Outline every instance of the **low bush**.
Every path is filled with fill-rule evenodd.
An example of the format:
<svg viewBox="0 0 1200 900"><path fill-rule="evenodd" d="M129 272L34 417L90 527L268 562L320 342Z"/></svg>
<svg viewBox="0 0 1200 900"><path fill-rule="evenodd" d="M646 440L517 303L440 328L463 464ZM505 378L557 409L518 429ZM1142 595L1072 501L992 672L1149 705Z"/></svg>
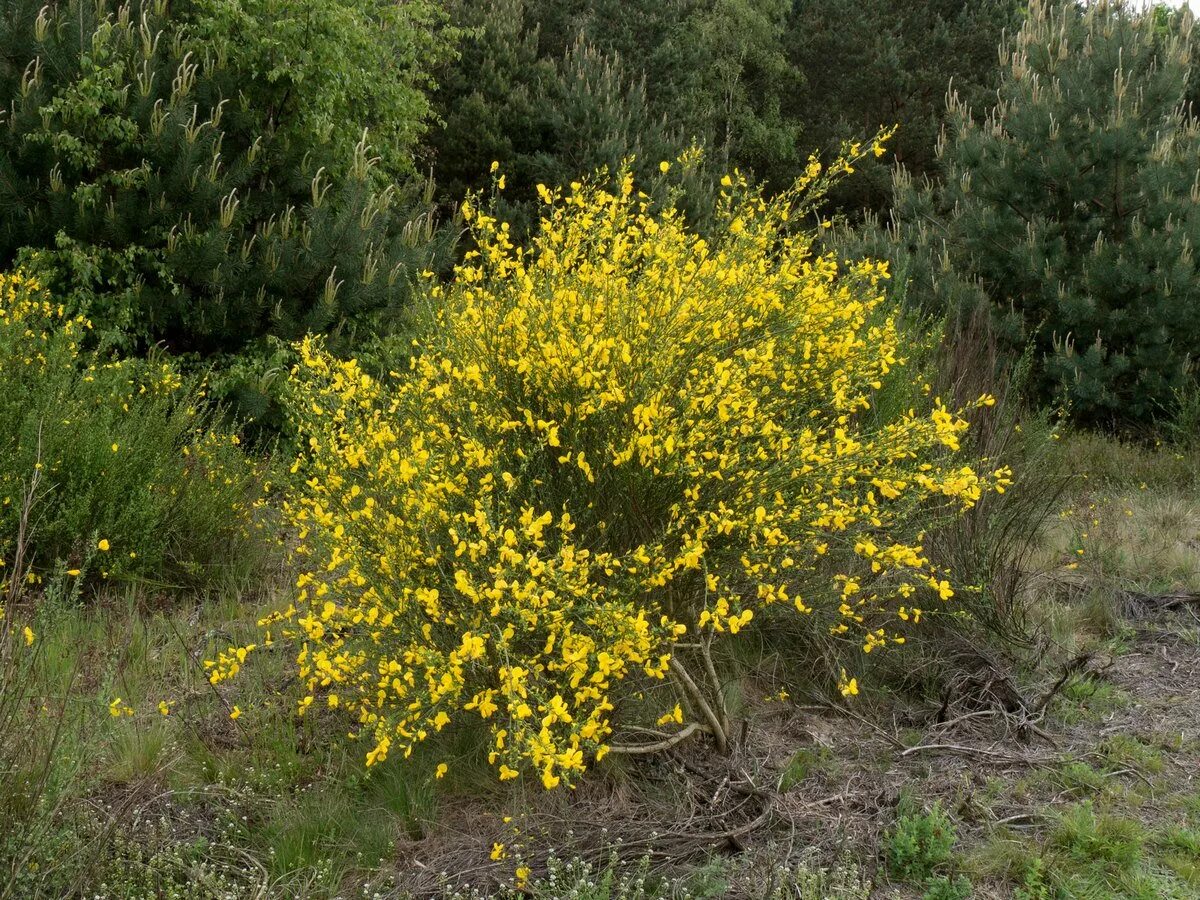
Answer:
<svg viewBox="0 0 1200 900"><path fill-rule="evenodd" d="M0 558L14 566L13 554L19 550L21 574L35 580L56 567L71 577L134 579L161 585L203 585L249 569L260 556L254 509L263 489L264 471L240 451L237 435L218 428L205 407L201 385L183 378L167 359L125 360L88 348L89 324L83 317L69 316L32 279L15 274L0 277L0 466Z"/></svg>
<svg viewBox="0 0 1200 900"><path fill-rule="evenodd" d="M929 882L950 863L957 837L952 821L938 803L926 812L917 807L911 798L904 797L898 809L895 826L888 836L886 846L888 866L892 873L903 880L917 885Z"/></svg>
<svg viewBox="0 0 1200 900"><path fill-rule="evenodd" d="M843 658L900 644L926 607L954 596L946 572L930 563L921 544L925 524L975 503L1004 473L978 474L954 454L968 423L936 399L884 416L871 401L904 363L903 334L881 299L886 267L868 260L846 266L812 252L812 235L794 227L815 195L851 164L841 159L826 172L814 159L807 178L770 201L737 177L727 177L714 233L702 239L673 209L655 210L627 172L617 173L613 191L596 181L575 185L564 195L541 188L545 218L528 248L513 247L507 225L468 205L476 244L450 284L429 289L428 321L411 347L410 372L377 380L308 339L293 378L291 411L305 446L286 513L299 531L301 572L295 602L263 625L299 640L298 675L309 690L300 703L347 707L371 743L368 764L413 747L456 721L482 720L491 732L490 759L503 781L533 768L548 789L577 775L612 748L614 728L635 714L642 691L669 678L682 700L658 722L667 743L705 729L723 749L729 728L710 651L770 609L802 618L810 641L827 641ZM241 647L210 661L214 683L236 673L250 648ZM857 681L842 671L842 693L857 693Z"/></svg>

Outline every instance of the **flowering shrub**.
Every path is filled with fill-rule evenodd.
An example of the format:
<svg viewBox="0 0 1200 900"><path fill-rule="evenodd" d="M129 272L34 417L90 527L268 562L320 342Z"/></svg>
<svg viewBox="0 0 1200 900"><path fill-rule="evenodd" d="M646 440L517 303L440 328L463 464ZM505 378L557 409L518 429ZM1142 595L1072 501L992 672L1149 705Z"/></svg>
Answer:
<svg viewBox="0 0 1200 900"><path fill-rule="evenodd" d="M203 408L201 391L164 360L117 359L89 347L90 322L67 314L34 280L18 273L0 276L0 502L0 559L10 566L18 554L34 580L57 563L71 577L149 578L158 583L198 583L224 577L233 565L256 558L253 509L262 487L259 468L239 450L237 436L217 428ZM27 527L22 534L21 521L31 485L35 485Z"/></svg>
<svg viewBox="0 0 1200 900"><path fill-rule="evenodd" d="M412 344L410 371L371 378L356 361L335 359L314 338L302 342L290 406L306 448L294 466L300 479L286 511L299 532L301 568L295 602L261 624L297 640L302 711L317 701L350 710L370 743L368 765L413 747L458 719L477 717L491 726L490 760L503 781L533 769L550 789L608 753L621 710L644 682L672 678L687 701L660 720L678 735L704 728L722 744L726 730L708 647L748 629L759 611L776 606L870 652L901 642L926 603L948 600L954 590L906 532L914 511L969 507L1005 473L982 476L953 458L967 421L939 403L880 421L871 398L904 362L897 322L880 305L885 266L867 260L845 267L812 251L813 237L796 227L808 200L851 163L842 160L825 173L814 159L804 180L768 201L738 176L726 178L716 228L701 238L674 209L655 210L623 171L612 191L592 181L559 193L539 187L545 215L528 249L512 246L506 225L470 204L463 210L476 242L450 284L428 288L429 321ZM235 675L253 646L232 649L209 663L214 683Z"/></svg>

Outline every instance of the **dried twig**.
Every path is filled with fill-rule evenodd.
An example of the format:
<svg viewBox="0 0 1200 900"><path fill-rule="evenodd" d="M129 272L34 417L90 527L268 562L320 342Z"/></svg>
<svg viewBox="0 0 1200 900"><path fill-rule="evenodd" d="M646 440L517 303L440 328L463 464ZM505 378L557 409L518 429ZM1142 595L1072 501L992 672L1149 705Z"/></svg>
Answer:
<svg viewBox="0 0 1200 900"><path fill-rule="evenodd" d="M1021 755L956 744L930 744L911 747L903 751L899 756L906 757L921 752L941 752L969 756L981 756L997 760L1032 765L1044 764L1047 760L1040 758L1032 758Z"/></svg>
<svg viewBox="0 0 1200 900"><path fill-rule="evenodd" d="M632 745L610 745L607 751L611 754L633 755L654 753L666 750L680 743L699 731L707 732L709 729L699 723L693 722L680 731L673 735L663 737L663 739L652 743Z"/></svg>
<svg viewBox="0 0 1200 900"><path fill-rule="evenodd" d="M1077 674L1087 666L1093 657L1093 653L1087 652L1078 655L1065 665L1059 678L1049 690L1042 696L1034 707L1034 713L1041 713L1055 696L1060 692L1070 678Z"/></svg>

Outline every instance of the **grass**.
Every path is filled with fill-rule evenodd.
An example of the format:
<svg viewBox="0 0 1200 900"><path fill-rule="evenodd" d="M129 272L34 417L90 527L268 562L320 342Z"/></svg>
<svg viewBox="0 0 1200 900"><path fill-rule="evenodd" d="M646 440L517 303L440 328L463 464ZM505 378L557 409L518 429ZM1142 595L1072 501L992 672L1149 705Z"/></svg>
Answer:
<svg viewBox="0 0 1200 900"><path fill-rule="evenodd" d="M833 754L825 747L814 748L806 747L796 751L788 762L779 779L779 791L787 792L815 774L828 769L833 761Z"/></svg>
<svg viewBox="0 0 1200 900"><path fill-rule="evenodd" d="M977 878L1003 881L1014 887L1014 896L1028 900L1063 898L1195 898L1200 887L1197 868L1195 833L1175 827L1152 833L1139 819L1110 810L1100 800L1076 803L1055 814L1047 829L1035 839L1002 830L995 833L970 856L967 866Z"/></svg>
<svg viewBox="0 0 1200 900"><path fill-rule="evenodd" d="M64 592L43 601L33 621L38 637L27 692L38 701L27 723L29 783L43 758L50 759L41 790L0 796L0 816L36 826L0 840L0 860L25 857L7 891L11 897L57 897L87 889L107 897L333 897L375 892L398 897L409 873L400 846L437 848L435 835L465 814L545 805L540 791L497 786L479 759L480 733L456 729L426 755L366 769L361 746L317 740L338 715L322 708L297 717L284 652L268 650L237 681L213 689L200 664L213 650L254 635L256 617L271 604L263 593L163 597L145 586L111 587L100 602L81 604ZM669 884L640 866L641 850L625 849L607 863L543 856L518 891L516 855L472 876L476 896L621 898L745 896L866 899L874 871L930 900L964 897L991 885L1025 900L1080 897L1200 897L1200 794L1171 795L1177 754L1191 752L1187 737L1150 727L1101 733L1107 721L1138 712L1128 688L1100 673L1083 671L1067 680L1047 711L1052 727L1098 734L1086 753L1016 779L1005 776L958 784L948 804L906 796L872 852L864 846L855 865L826 855L798 858L781 846L695 861L687 878ZM1193 472L1172 454L1068 437L1067 455L1109 467L1103 476L1079 477L1037 548L1039 604L1032 619L1050 648L1047 665L1085 648L1112 655L1129 650L1137 635L1119 605L1121 591L1170 592L1200 584L1200 495ZM791 745L774 776L781 796L802 796L815 785L885 777L894 757L851 760L822 742ZM745 663L725 689L733 708L752 711L765 690L772 710L783 709L777 683L802 693L802 676L782 664L774 675ZM646 791L645 770L626 758L605 767L605 778L632 797ZM1015 802L1038 812L1033 829L991 825L993 808ZM505 831L498 814L476 829L483 847ZM661 781L673 804L691 802L677 777ZM922 729L897 727L897 739L904 748L922 743ZM523 846L540 855L548 847L532 832ZM434 759L450 761L447 778L433 778ZM896 703L903 697L883 691L869 703ZM133 714L110 715L117 697ZM1183 643L1189 634L1186 623L1170 627Z"/></svg>
<svg viewBox="0 0 1200 900"><path fill-rule="evenodd" d="M1058 727L1098 733L1085 758L1071 759L1054 768L1036 771L1017 783L1008 797L1049 818L1034 817L1035 829L985 828L966 855L965 866L979 881L1004 884L1018 900L1062 898L1194 898L1200 895L1194 825L1187 811L1195 807L1195 798L1178 800L1179 814L1165 812L1159 799L1180 789L1173 755L1189 750L1181 735L1157 733L1152 713L1140 711L1127 689L1097 672L1085 672L1067 679L1048 711ZM1138 641L1157 632L1186 644L1193 629L1185 619L1141 618L1127 599L1130 594L1157 595L1200 591L1200 459L1194 449L1147 448L1084 435L1068 436L1062 449L1075 469L1074 483L1057 515L1048 523L1034 559L1042 574L1035 582L1034 620L1042 637L1040 652L1061 660L1087 650L1110 660L1130 652ZM1147 722L1136 731L1104 726L1119 716Z"/></svg>

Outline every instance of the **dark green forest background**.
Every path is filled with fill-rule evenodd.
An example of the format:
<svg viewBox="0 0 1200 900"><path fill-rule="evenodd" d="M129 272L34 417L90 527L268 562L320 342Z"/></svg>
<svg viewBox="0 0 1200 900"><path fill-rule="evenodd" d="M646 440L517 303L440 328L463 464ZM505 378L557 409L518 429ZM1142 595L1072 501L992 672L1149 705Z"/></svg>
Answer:
<svg viewBox="0 0 1200 900"><path fill-rule="evenodd" d="M950 335L982 315L1006 360L1020 360L1029 397L1106 429L1191 428L1197 415L1194 358L1200 342L1200 279L1196 270L1200 144L1190 105L1197 94L1191 15L1161 7L1140 13L1115 3L913 0L267 0L148 0L137 2L6 0L0 11L0 267L33 273L72 311L88 315L103 351L138 356L158 346L213 377L217 397L264 434L275 432L273 390L288 363L288 343L308 332L327 333L336 347L371 360L381 338L402 333L415 280L424 272L447 274L463 249L457 208L468 192L492 190L494 161L507 182L499 207L521 235L536 224L536 184L561 185L632 157L646 191L677 200L702 226L722 173L737 168L774 191L791 185L814 153L825 156L896 124L888 155L863 167L827 200L832 251L891 259L895 299L913 320L942 322ZM703 151L699 163L658 170L695 146Z"/></svg>

